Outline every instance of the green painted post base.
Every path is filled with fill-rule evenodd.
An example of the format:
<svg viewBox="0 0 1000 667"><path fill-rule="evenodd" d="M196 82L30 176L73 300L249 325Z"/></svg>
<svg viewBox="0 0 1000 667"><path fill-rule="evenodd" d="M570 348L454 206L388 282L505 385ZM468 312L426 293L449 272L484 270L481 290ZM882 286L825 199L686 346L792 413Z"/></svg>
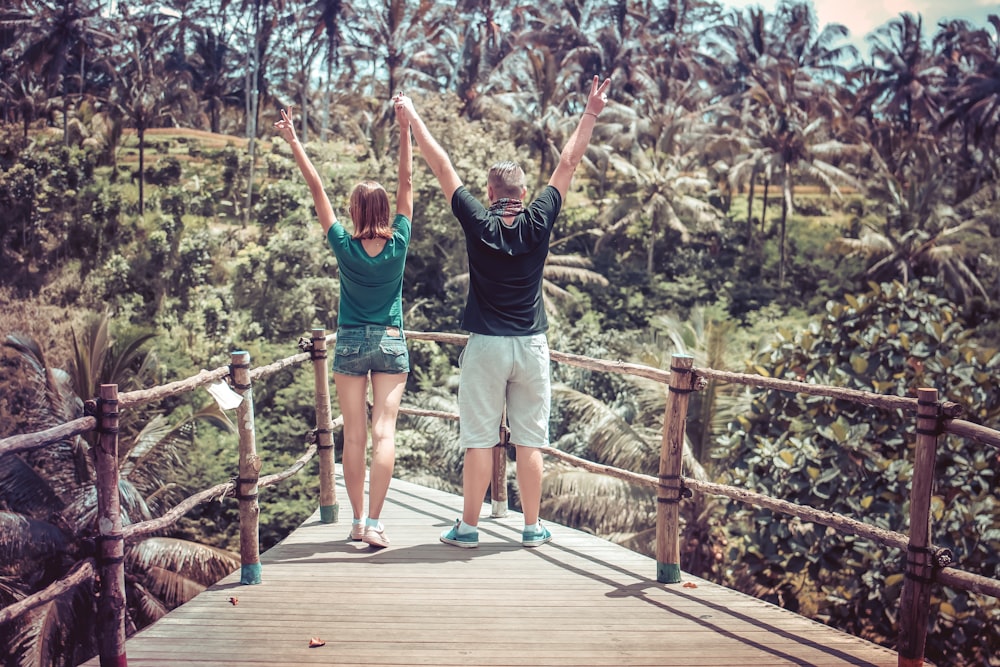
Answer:
<svg viewBox="0 0 1000 667"><path fill-rule="evenodd" d="M260 563L254 563L256 564L242 565L241 568L241 579L240 583L246 585L260 584L262 567Z"/></svg>
<svg viewBox="0 0 1000 667"><path fill-rule="evenodd" d="M339 514L339 503L334 503L336 504L326 506L320 505L320 519L321 523L337 523Z"/></svg>
<svg viewBox="0 0 1000 667"><path fill-rule="evenodd" d="M681 572L679 564L672 564L657 562L657 581L660 583L681 583Z"/></svg>

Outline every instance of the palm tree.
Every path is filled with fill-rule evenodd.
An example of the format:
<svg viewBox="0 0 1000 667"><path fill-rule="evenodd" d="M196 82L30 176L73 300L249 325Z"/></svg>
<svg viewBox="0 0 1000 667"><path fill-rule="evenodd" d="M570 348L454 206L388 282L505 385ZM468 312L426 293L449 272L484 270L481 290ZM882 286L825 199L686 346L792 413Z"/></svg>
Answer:
<svg viewBox="0 0 1000 667"><path fill-rule="evenodd" d="M711 70L720 102L718 128L709 143L711 154L721 154L728 188L738 192L749 186L746 241L751 242L755 190L758 178L763 176L765 189L760 221L762 229L766 221L769 186L773 183L784 184L783 162L775 159L776 143L793 114L776 106L775 102L806 109L812 95L831 98L834 103L840 98L849 63L857 57L857 50L845 41L848 31L842 24L827 24L820 30L814 10L809 3L783 0L772 15L755 6L733 13L709 34L708 47L717 66ZM846 115L837 104L823 113L828 125L820 129L832 139L844 132L833 127L833 123L843 123ZM811 122L823 108L813 105L797 122ZM761 123L761 105L771 109L771 118ZM783 217L788 213L788 192L784 192ZM778 115L777 126L771 121Z"/></svg>
<svg viewBox="0 0 1000 667"><path fill-rule="evenodd" d="M922 18L909 13L903 13L870 36L872 61L869 67L869 82L859 94L856 108L863 111L869 118L886 117L909 135L929 129L940 120L941 98L941 87L944 82L945 72L941 65L934 60L924 40Z"/></svg>
<svg viewBox="0 0 1000 667"><path fill-rule="evenodd" d="M0 99L4 99L4 105L16 110L19 115L23 130L23 137L27 138L31 124L37 119L44 116L50 105L50 100L44 86L32 72L28 71L20 74L14 72L0 80Z"/></svg>
<svg viewBox="0 0 1000 667"><path fill-rule="evenodd" d="M25 30L24 47L18 59L32 69L40 72L45 83L50 89L58 87L63 104L64 143L68 143L69 91L69 65L77 66L78 90L81 99L85 90L87 54L98 43L113 44L114 38L111 32L101 27L100 6L83 0L66 0L58 2L39 0L31 4L30 11L5 13L0 19L0 26L17 30Z"/></svg>
<svg viewBox="0 0 1000 667"><path fill-rule="evenodd" d="M595 254L625 231L630 236L644 239L647 277L652 281L655 271L656 244L668 230L678 235L681 243L688 243L692 232L715 233L721 231L725 216L702 198L709 186L704 178L688 175L698 169L697 159L690 147L691 128L697 124L695 117L682 104L671 102L665 111L650 117L641 115L630 109L618 109L620 125L625 131L609 138L609 160L613 169L626 178L627 185L614 205L604 213L609 226L600 236L595 246Z"/></svg>
<svg viewBox="0 0 1000 667"><path fill-rule="evenodd" d="M86 440L77 436L31 452L0 456L0 553L5 554L0 569L0 601L6 604L48 587L95 553L94 537L97 533L93 463ZM155 356L142 345L149 337L141 334L111 339L106 316L94 320L87 331L74 342L76 360L70 373L49 366L40 347L30 338L10 334L3 344L19 358L21 384L32 401L23 415L22 430L40 430L81 416L83 399L91 397L97 383L115 383L124 388L135 386L152 371ZM141 429L134 419L121 423L119 459L121 505L124 523L133 523L161 514L165 504L179 496L185 458L183 453L193 440L197 420L227 427L228 421L214 404L171 425L164 415L156 415ZM162 538L150 538L126 545L127 631L130 635L238 567L239 559L229 552L191 542ZM90 581L85 583L0 629L0 642L20 666L76 665L97 653L89 628L95 613Z"/></svg>
<svg viewBox="0 0 1000 667"><path fill-rule="evenodd" d="M750 153L759 150L763 171L781 187L782 193L779 227L779 264L778 285L783 286L785 277L787 222L788 216L794 208L794 181L797 177L820 183L834 196L840 197L839 185L861 186L857 180L840 166L844 158L859 153L861 148L838 139L837 129L847 125L846 113L839 103L837 91L828 84L817 80L787 60L781 60L761 69L745 97L745 111L740 115L744 123L743 130L754 140L748 147Z"/></svg>
<svg viewBox="0 0 1000 667"><path fill-rule="evenodd" d="M996 156L1000 151L997 139L1000 134L1000 15L990 15L989 20L997 37L991 37L986 30L974 31L952 47L955 59L964 64L969 71L962 76L957 85L948 97L947 110L940 124L941 129L960 126L966 152L981 150L989 156Z"/></svg>
<svg viewBox="0 0 1000 667"><path fill-rule="evenodd" d="M499 14L504 10L491 0L458 0L455 8L465 29L462 39L463 48L461 57L457 63L455 88L461 102L463 115L469 117L491 73L513 49L513 40L506 31L501 30Z"/></svg>
<svg viewBox="0 0 1000 667"><path fill-rule="evenodd" d="M367 80L366 92L369 96L384 100L403 88L437 92L450 88L457 65L455 58L460 51L458 35L449 8L439 3L412 3L405 0L389 0L379 7L352 7L348 17L352 42L344 55L370 63L369 75L381 72Z"/></svg>
<svg viewBox="0 0 1000 667"><path fill-rule="evenodd" d="M948 177L948 167L937 160L929 160L921 169L908 172L903 180L885 172L879 173L877 185L870 187L868 196L876 202L877 222L865 222L866 231L857 238L840 237L834 244L835 249L847 256L859 256L865 260L864 278L878 283L897 281L904 283L926 277L934 278L956 303L966 303L977 294L989 300L988 292L980 280L980 262L984 269L990 262L973 241L975 236L987 236L985 222L976 216L981 214L982 208L974 203L977 195L970 196L967 201L955 202L954 181Z"/></svg>
<svg viewBox="0 0 1000 667"><path fill-rule="evenodd" d="M288 99L293 100L302 118L300 135L303 142L307 142L309 138L310 108L311 90L316 61L321 55L324 49L329 47L329 43L316 39L317 25L312 25L309 12L315 8L309 6L287 7L292 13L281 24L290 23L292 27L284 41L286 45L279 55L275 56L271 69L281 82L275 87L278 94L285 93Z"/></svg>
<svg viewBox="0 0 1000 667"><path fill-rule="evenodd" d="M180 100L189 90L187 73L181 73L168 79L164 61L166 40L168 35L160 18L155 13L130 19L122 29L122 33L127 36L122 42L123 51L117 61L110 63L114 78L109 102L121 118L135 128L138 141L138 206L140 215L144 214L145 150L145 139L146 131L163 123L175 124L170 120Z"/></svg>
<svg viewBox="0 0 1000 667"><path fill-rule="evenodd" d="M322 123L321 138L325 140L330 118L330 112L333 102L333 69L339 65L342 45L344 40L344 22L347 9L346 4L343 0L315 0L311 7L312 25L312 33L314 38L319 37L320 31L325 37L325 56L324 60L326 69L324 98L326 102L324 106L325 110ZM306 132L306 122L302 123L302 131ZM305 104L301 109L305 113Z"/></svg>
<svg viewBox="0 0 1000 667"><path fill-rule="evenodd" d="M188 59L187 69L192 81L192 87L201 103L205 107L208 118L208 130L218 134L222 129L221 117L225 108L237 108L242 106L242 83L238 77L233 75L236 55L228 43L229 39L226 35L217 33L212 27L202 27L195 30L193 54Z"/></svg>
<svg viewBox="0 0 1000 667"><path fill-rule="evenodd" d="M484 116L491 116L508 125L516 143L527 147L529 153L539 161L536 189L540 189L554 170L566 134L564 106L569 98L571 81L576 82L573 73L562 70L556 56L546 45L526 45L515 50L498 66L486 88L486 96L478 100L477 110Z"/></svg>

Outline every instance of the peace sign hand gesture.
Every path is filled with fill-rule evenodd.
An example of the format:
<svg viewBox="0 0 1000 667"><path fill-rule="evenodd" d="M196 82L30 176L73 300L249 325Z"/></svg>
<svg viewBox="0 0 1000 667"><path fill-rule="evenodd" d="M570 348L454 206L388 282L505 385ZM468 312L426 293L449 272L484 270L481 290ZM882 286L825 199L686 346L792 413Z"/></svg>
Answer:
<svg viewBox="0 0 1000 667"><path fill-rule="evenodd" d="M280 135L290 144L298 140L295 131L292 119L292 106L290 105L287 110L282 108L280 111L281 119L274 124Z"/></svg>
<svg viewBox="0 0 1000 667"><path fill-rule="evenodd" d="M592 82L591 90L589 94L585 112L597 116L604 108L607 102L607 91L610 85L611 79L607 78L601 83L599 83L599 77L595 75Z"/></svg>

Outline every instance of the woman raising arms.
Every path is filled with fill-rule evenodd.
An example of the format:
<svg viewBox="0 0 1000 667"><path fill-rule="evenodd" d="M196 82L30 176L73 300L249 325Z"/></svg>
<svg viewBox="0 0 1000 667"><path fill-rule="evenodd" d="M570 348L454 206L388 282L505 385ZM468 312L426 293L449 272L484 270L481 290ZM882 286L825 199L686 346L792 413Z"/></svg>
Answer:
<svg viewBox="0 0 1000 667"><path fill-rule="evenodd" d="M295 135L291 109L283 109L275 127L288 144L310 190L320 224L336 256L340 275L340 292L333 371L338 400L344 420L343 474L354 517L349 538L376 547L390 546L384 527L379 519L393 473L395 457L395 430L397 415L410 366L402 319L402 280L410 238L413 207L412 178L412 148L408 118L395 107L400 132L395 216L390 216L389 195L381 184L368 180L358 183L351 193L349 208L353 231L348 232L337 219L318 174ZM368 377L372 389L372 459L369 480L368 519L364 519L364 486L366 467Z"/></svg>

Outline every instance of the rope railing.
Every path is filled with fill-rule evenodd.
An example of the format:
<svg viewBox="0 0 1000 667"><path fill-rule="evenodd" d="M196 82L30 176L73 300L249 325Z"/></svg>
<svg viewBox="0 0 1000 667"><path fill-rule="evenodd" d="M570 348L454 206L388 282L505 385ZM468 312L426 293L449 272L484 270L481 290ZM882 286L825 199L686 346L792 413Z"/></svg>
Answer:
<svg viewBox="0 0 1000 667"><path fill-rule="evenodd" d="M545 448L547 455L579 468L657 490L657 580L663 583L679 582L679 503L693 491L718 496L785 514L904 551L908 554L901 617L904 611L908 622L900 621L900 666L922 662L924 636L918 627L929 615L927 588L933 582L1000 598L1000 581L953 568L948 550L932 548L924 531L914 530L913 526L927 525L936 438L945 432L1000 448L1000 432L959 418L963 408L955 403L937 400L936 390L921 389L919 398L900 397L762 376L694 367L690 355L674 355L669 371L626 362L597 359L552 350L551 361L592 370L642 377L664 384L668 388L659 476L649 476L591 462L553 448ZM705 388L709 380L848 401L890 411L917 412L918 452L911 495L911 535L890 531L851 518L734 487L681 476L681 459L688 394ZM94 401L97 413L43 431L0 439L0 456L27 451L95 430L99 437L98 456L117 461L117 418L121 410L172 397L225 379L243 398L237 411L240 440L240 473L233 479L191 495L157 518L113 530L98 540L104 550L95 560L83 561L68 575L43 590L0 610L0 625L51 599L100 572L102 584L123 578L120 550L123 544L164 531L199 504L228 496L239 499L241 516L241 559L244 569L244 583L259 583L259 555L255 541L245 545L242 535L257 527L244 521L259 514L256 505L258 489L278 483L300 472L320 452L321 521L336 522L336 500L333 489L332 429L343 425L343 417L330 420L326 344L337 336L314 329L312 339L300 339L299 348L305 351L250 370L248 353L236 352L230 365L161 386L119 394L115 387L108 399ZM311 433L314 442L298 460L283 471L262 477L253 439L252 382L312 359L317 393L317 428ZM464 346L469 337L462 334L406 331L408 338ZM124 656L123 624L113 632L118 641L101 640L101 657L114 660ZM401 414L458 421L458 415L449 412L402 407ZM494 472L494 486L504 484L506 474ZM505 456L494 456L495 466L506 466ZM113 598L118 591L102 589L102 597ZM495 497L505 498L505 489L493 489ZM117 469L112 488L117 490ZM497 448L507 446L502 438Z"/></svg>
<svg viewBox="0 0 1000 667"><path fill-rule="evenodd" d="M775 511L835 529L839 532L873 540L886 546L906 550L908 545L908 535L884 529L835 513L828 512L786 501L736 487L704 481L682 476L681 481L687 488L710 495L726 497L733 500ZM936 573L937 580L945 584L978 593L1000 598L1000 581L987 577L953 568L949 561L934 564L942 569ZM631 472L592 462L553 448L544 448L545 453L551 457L588 471L609 476L650 488L658 488L662 485L656 477ZM931 551L944 556L944 549L931 547Z"/></svg>

